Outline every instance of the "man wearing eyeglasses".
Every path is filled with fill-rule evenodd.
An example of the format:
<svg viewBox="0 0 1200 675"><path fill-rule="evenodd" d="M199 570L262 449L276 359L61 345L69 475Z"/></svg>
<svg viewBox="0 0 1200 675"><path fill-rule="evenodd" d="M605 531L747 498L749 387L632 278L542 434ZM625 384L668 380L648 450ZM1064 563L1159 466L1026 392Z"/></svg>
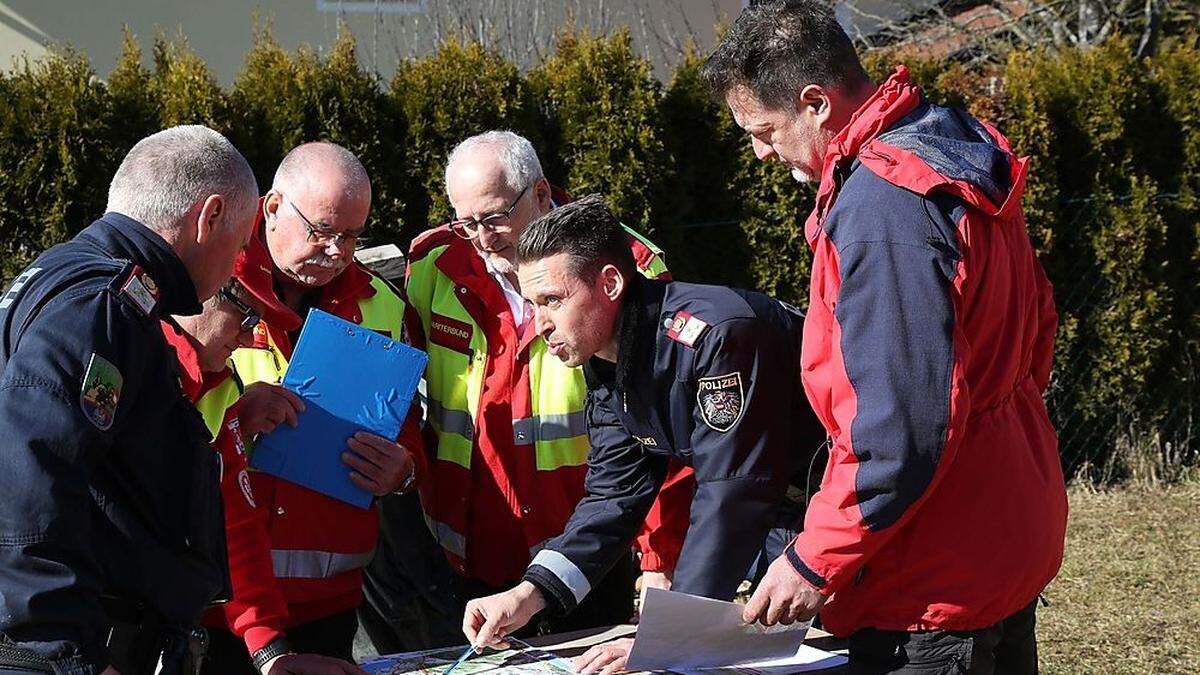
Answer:
<svg viewBox="0 0 1200 675"><path fill-rule="evenodd" d="M351 152L333 143L308 143L295 148L281 161L270 191L261 199L260 219L234 276L253 296L281 300L278 311L263 316L253 332L253 339L233 352L234 371L246 385L239 422L244 433L295 421L301 401L268 384L281 382L307 312L314 307L392 337L400 338L405 305L394 289L353 259L354 247L363 233L371 204L371 188L365 169ZM213 630L207 672L216 675L267 673L280 656L297 652L349 660L358 623L354 612L362 597L362 568L370 560L379 531L376 509L361 509L267 474L249 472L249 490L266 505L264 525L229 529L230 550L252 551L271 560L270 589L256 583L253 596L237 595L221 615L206 617L222 629ZM403 430L407 444L361 432L348 440L342 454L351 482L377 496L410 488L418 477L421 453L409 453L403 445L420 446L414 423ZM243 579L255 575L254 558L235 555L230 560L232 577ZM293 664L275 672L302 673L335 672Z"/></svg>
<svg viewBox="0 0 1200 675"><path fill-rule="evenodd" d="M582 497L588 442L583 410L586 387L581 371L563 366L531 327L532 306L521 298L516 276L515 243L526 225L555 206L556 198L530 142L511 131L492 131L464 140L448 155L445 186L457 219L417 237L411 248L407 283L412 343L428 351L426 444L432 468L421 489L427 521L456 573L457 589L463 600L489 594L518 580L544 541L560 534L576 503ZM543 617L532 624L538 632L556 632L624 622L631 618L636 568L629 555L606 578L603 591L565 617ZM652 570L672 568L686 530L686 506L669 536L645 536L650 545L642 562ZM667 275L660 250L628 229L629 242L641 273L650 278ZM394 633L412 632L413 626L382 617ZM397 564L384 570L371 566L368 583L397 570ZM394 554L381 542L380 559Z"/></svg>
<svg viewBox="0 0 1200 675"><path fill-rule="evenodd" d="M260 279L254 285L257 295L234 278L204 305L200 315L174 316L162 322L162 332L176 353L181 390L201 414L221 460L220 482L228 540L233 595L231 601L208 611L205 623L219 626L226 617L232 623L250 607L267 617L286 618L286 603L274 583L269 545L252 545L266 540L267 504L255 496L249 479L247 441L258 434L272 431L277 424L266 421L260 410L262 398L249 397L242 401L243 385L228 365L233 350L253 344L253 330L264 318L273 325L296 327L296 317L272 293L269 273L242 251L234 268L239 276ZM262 673L361 673L354 665L333 658L312 654L283 654L263 666ZM251 386L271 390L271 395L291 399L298 409L304 404L293 394L277 384L257 383ZM296 424L294 416L287 421Z"/></svg>

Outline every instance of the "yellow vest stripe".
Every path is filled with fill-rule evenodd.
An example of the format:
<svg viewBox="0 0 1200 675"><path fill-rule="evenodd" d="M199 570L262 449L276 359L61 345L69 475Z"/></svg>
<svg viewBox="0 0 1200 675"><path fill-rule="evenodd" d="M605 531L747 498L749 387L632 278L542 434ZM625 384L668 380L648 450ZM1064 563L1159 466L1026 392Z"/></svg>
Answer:
<svg viewBox="0 0 1200 675"><path fill-rule="evenodd" d="M545 414L533 417L513 420L514 442L519 445L540 441L551 441L583 435L587 434L586 419L584 411L580 410L575 412L556 414Z"/></svg>
<svg viewBox="0 0 1200 675"><path fill-rule="evenodd" d="M439 437L436 458L469 469L474 441L475 418L486 367L487 337L459 299L463 289L437 267L437 260L450 246L443 244L410 264L407 292L422 323L430 359L426 372L428 419ZM549 353L543 340L536 338L529 348L529 385L532 396L530 417L513 420L513 440L517 446L534 445L537 470L548 471L585 464L590 447L584 414L586 386L581 369L567 367ZM434 313L471 325L470 354L459 353L430 341L432 317ZM666 271L660 248L626 227L631 236L635 237L655 254L641 273L652 278Z"/></svg>
<svg viewBox="0 0 1200 675"><path fill-rule="evenodd" d="M195 407L201 414L214 441L219 433L227 411L237 400L241 395L235 379L231 377L220 385L208 391L195 403Z"/></svg>

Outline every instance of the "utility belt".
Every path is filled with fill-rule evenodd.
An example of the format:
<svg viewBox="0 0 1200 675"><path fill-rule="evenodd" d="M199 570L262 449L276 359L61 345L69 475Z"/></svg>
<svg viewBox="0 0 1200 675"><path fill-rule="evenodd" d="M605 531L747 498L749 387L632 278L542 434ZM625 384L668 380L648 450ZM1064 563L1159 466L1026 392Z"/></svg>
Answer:
<svg viewBox="0 0 1200 675"><path fill-rule="evenodd" d="M203 628L184 629L164 623L155 612L138 603L104 597L100 602L111 623L106 644L111 665L123 675L199 675L208 646L208 634ZM53 667L45 657L14 644L5 635L0 642L0 669L13 669L38 673L53 673Z"/></svg>

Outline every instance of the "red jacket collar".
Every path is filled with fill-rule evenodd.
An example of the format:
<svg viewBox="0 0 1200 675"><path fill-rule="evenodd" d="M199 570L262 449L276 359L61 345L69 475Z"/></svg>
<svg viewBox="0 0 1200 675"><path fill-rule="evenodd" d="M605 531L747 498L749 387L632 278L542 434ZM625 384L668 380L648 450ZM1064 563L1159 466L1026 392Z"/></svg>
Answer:
<svg viewBox="0 0 1200 675"><path fill-rule="evenodd" d="M316 306L321 309L335 313L331 309L343 303L355 304L359 300L371 297L377 292L372 285L373 275L360 263L355 260L351 262L344 271L337 276L328 284L321 288Z"/></svg>
<svg viewBox="0 0 1200 675"><path fill-rule="evenodd" d="M901 65L851 117L850 121L831 141L826 151L822 167L821 181L817 197L817 210L823 213L829 206L837 191L835 173L857 157L863 146L914 110L920 104L920 89L911 83L907 68Z"/></svg>
<svg viewBox="0 0 1200 675"><path fill-rule="evenodd" d="M500 339L517 345L518 353L523 352L537 334L532 330L527 330L523 339L518 340L516 330L517 317L513 317L507 301L500 287L488 272L485 261L470 242L451 234L447 236L448 248L436 259L435 266L459 287L459 301L479 326L483 328L492 341Z"/></svg>
<svg viewBox="0 0 1200 675"><path fill-rule="evenodd" d="M358 260L352 260L344 271L319 290L315 307L356 323L362 319L358 312L358 301L371 297L377 292L372 285L373 276ZM249 245L261 247L270 263L272 270L271 279L278 279L283 275L271 255L265 240L265 226L260 209L259 221L255 231L255 235ZM303 318L295 314L295 326L274 326L288 332L302 325Z"/></svg>
<svg viewBox="0 0 1200 675"><path fill-rule="evenodd" d="M161 320L160 325L166 340L174 349L180 368L180 384L186 397L194 404L206 393L221 384L232 375L229 367L214 373L206 373L202 371L199 360L200 346L173 321Z"/></svg>

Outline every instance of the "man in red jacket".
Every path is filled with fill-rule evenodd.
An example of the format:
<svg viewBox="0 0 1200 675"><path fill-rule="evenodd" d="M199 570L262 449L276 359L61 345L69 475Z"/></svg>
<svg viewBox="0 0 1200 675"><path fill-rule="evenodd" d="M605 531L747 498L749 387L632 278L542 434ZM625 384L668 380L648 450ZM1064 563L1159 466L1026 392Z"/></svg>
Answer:
<svg viewBox="0 0 1200 675"><path fill-rule="evenodd" d="M426 448L430 473L421 486L423 514L453 570L452 583L462 600L488 595L516 582L546 541L559 535L583 493L588 445L584 412L585 384L582 370L565 367L548 352L546 343L532 328L532 305L520 296L515 263L515 242L529 222L569 199L547 181L532 143L511 131L491 131L463 140L447 158L446 191L457 218L414 239L410 253L406 290L409 312L408 333L414 345L428 351ZM448 593L444 583L433 584L419 576L426 554L412 546L413 537L384 537L368 574L363 623L378 647L405 646L404 637L461 621L462 606L430 616ZM642 569L665 586L683 543L694 480L680 467L639 541L643 551ZM635 571L631 554L616 563L595 593L565 616L546 614L530 625L538 632L561 632L626 622L633 613ZM629 228L624 230L641 276L664 278L668 272L659 249ZM391 497L384 502L385 528L411 523ZM412 599L375 591L408 586L418 591Z"/></svg>
<svg viewBox="0 0 1200 675"><path fill-rule="evenodd" d="M220 482L228 538L233 600L210 611L205 623L218 623L226 616L233 622L250 606L283 622L287 609L282 595L271 585L272 569L269 546L245 546L247 530L265 532L266 507L255 498L249 479L246 440L258 433L271 431L277 424L243 425L240 418L259 419L263 417L242 404L240 384L228 366L228 358L235 348L253 343L253 330L264 316L275 322L289 322L281 303L273 296L256 298L238 281L233 281L204 303L201 314L175 317L162 321L162 331L178 358L180 387L200 413L213 438L213 444L220 456L221 475ZM345 661L313 654L284 654L263 665L262 675L285 675L357 674L363 671ZM282 387L265 383L255 386L273 388L272 395L291 399L298 408L303 402ZM238 259L238 268L245 268L245 255Z"/></svg>
<svg viewBox="0 0 1200 675"><path fill-rule="evenodd" d="M294 418L298 401L278 395L278 388L261 388L258 383L277 383L283 378L304 317L312 307L398 339L402 333L404 302L393 288L352 259L355 243L364 230L371 203L371 187L365 170L352 152L331 143L308 143L293 149L280 164L271 189L261 202L261 218L234 276L257 297L277 296L282 302L277 316L268 316L255 328L253 344L237 348L231 357L236 374L247 386L245 398L256 406L256 417L241 414L241 424L252 429ZM226 612L220 629L211 631L210 672L215 674L252 673L276 656L294 651L319 654L349 660L358 623L354 611L362 599L362 569L372 557L378 534L378 515L374 508L362 509L273 476L252 471L249 475L254 497L266 506L266 522L258 528L227 532L230 547L255 547L268 550L272 575L255 577L255 584L272 588L243 602L235 592L236 611ZM360 432L348 441L342 458L351 481L376 497L411 488L420 476L423 456L404 447L421 447L416 424L406 423L399 442ZM256 601L281 595L285 608ZM243 575L231 558L231 574Z"/></svg>
<svg viewBox="0 0 1200 675"><path fill-rule="evenodd" d="M808 505L803 532L770 569L744 611L746 621L791 622L817 613L832 633L849 636L852 671L919 672L1036 672L1034 606L1039 593L1056 574L1062 558L1067 507L1056 437L1041 398L1049 380L1057 317L1049 284L1030 244L1020 204L1028 161L1013 154L1005 137L963 111L934 105L923 97L902 66L878 88L866 77L849 40L824 2L796 0L755 4L743 11L701 73L749 135L758 158L783 162L798 180L820 180L816 207L805 227L814 254L810 301L803 338L802 379L809 400L833 441L820 490Z"/></svg>

